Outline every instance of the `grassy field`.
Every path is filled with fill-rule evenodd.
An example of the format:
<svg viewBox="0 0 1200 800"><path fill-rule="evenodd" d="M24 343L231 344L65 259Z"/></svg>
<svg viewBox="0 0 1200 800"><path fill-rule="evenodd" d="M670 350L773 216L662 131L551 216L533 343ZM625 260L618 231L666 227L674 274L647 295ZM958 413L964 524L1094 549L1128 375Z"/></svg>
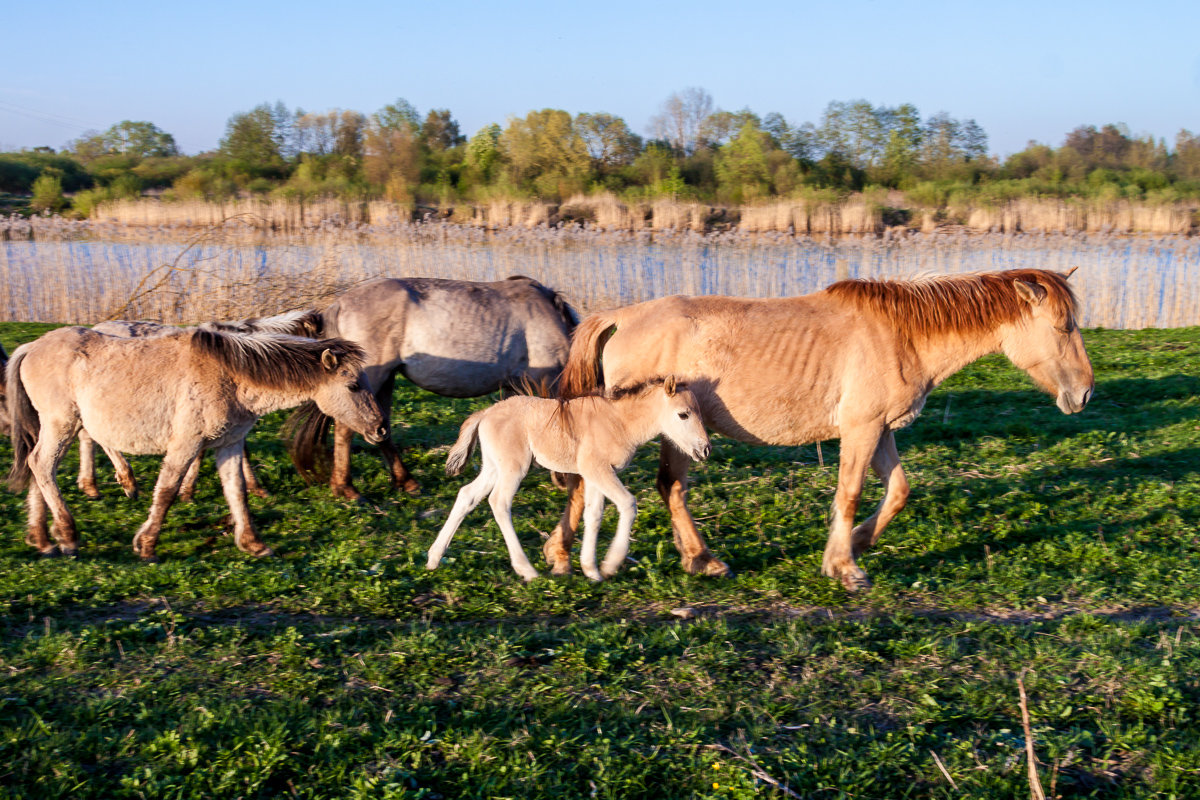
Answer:
<svg viewBox="0 0 1200 800"><path fill-rule="evenodd" d="M23 542L21 499L0 493L0 797L741 798L762 795L823 798L1030 797L1018 678L1026 688L1038 775L1047 797L1196 797L1200 786L1200 329L1085 332L1098 379L1095 399L1081 415L1066 417L1002 358L985 358L931 396L923 418L897 436L914 495L864 564L876 588L854 597L818 573L836 474L837 444L796 448L758 448L715 439L713 457L695 470L691 502L713 548L738 574L728 581L683 575L652 483L657 453L649 446L624 476L641 503L629 568L600 586L578 576L521 583L512 572L485 504L467 519L440 570L426 572L423 557L463 481L442 474L445 451L464 415L488 402L447 400L401 386L395 423L426 494L416 499L388 495L381 463L366 449L353 456L367 504L350 505L298 480L277 437L282 417L264 419L251 440L252 457L272 499L250 501L260 532L280 557L252 562L222 532L223 503L211 463L206 464L195 504L172 508L154 566L137 563L129 543L149 504L125 499L104 463L105 498L90 503L73 487L71 455L60 475L85 541L79 560L39 560ZM517 498L515 521L532 557L564 501L544 472L534 471ZM0 340L8 349L51 326L0 324ZM153 480L156 458L133 459L144 488ZM12 447L0 439L0 464L7 468Z"/></svg>

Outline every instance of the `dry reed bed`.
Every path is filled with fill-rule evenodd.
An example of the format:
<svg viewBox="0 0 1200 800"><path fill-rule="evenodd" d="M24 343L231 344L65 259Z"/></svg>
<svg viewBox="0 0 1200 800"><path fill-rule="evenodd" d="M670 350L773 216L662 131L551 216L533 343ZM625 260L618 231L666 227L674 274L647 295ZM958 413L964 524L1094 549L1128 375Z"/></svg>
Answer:
<svg viewBox="0 0 1200 800"><path fill-rule="evenodd" d="M796 198L729 209L667 199L627 203L608 193L573 196L560 205L535 200L499 199L438 209L424 207L415 209L416 218L441 217L458 224L493 229L513 227L530 228L571 220L603 230L638 231L642 230L707 232L734 228L749 233L835 234L839 235L881 233L885 230L885 209L879 201L855 194L839 202L821 198ZM904 227L929 233L941 226L962 226L971 232L1084 233L1186 235L1194 231L1197 214L1196 204L1139 204L1124 200L1065 200L1041 198L1016 199L999 204L956 205L933 208L908 203L902 193L892 192L886 202L906 212ZM414 220L413 206L380 201L350 201L327 199L304 201L250 198L218 202L196 201L164 202L155 199L123 200L99 205L93 217L96 223L138 227L173 227L206 228L238 216L273 231L297 232L330 226L391 226Z"/></svg>
<svg viewBox="0 0 1200 800"><path fill-rule="evenodd" d="M583 310L639 301L669 294L722 294L763 297L807 294L843 277L902 277L1021 267L1082 268L1071 281L1084 300L1084 325L1117 328L1174 327L1200 324L1200 239L1176 236L1120 237L1102 235L921 233L902 236L803 237L774 233L623 232L578 227L485 229L457 224L325 225L295 234L268 231L237 218L187 238L189 231L163 226L135 229L111 225L40 218L0 221L0 274L0 320L92 323L114 317L144 318L176 323L260 315L321 304L352 285L382 275L411 275L494 281L515 274L527 274L561 290Z"/></svg>

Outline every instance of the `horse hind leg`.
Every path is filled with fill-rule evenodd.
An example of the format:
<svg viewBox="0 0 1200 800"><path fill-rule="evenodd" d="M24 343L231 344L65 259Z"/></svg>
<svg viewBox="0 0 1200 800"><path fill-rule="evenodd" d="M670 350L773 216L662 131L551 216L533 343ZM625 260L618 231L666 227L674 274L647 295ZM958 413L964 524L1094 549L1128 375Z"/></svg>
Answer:
<svg viewBox="0 0 1200 800"><path fill-rule="evenodd" d="M512 522L511 512L513 500L526 471L518 469L513 471L500 470L496 484L489 496L489 501L495 518L501 530L510 555L510 561L513 568L527 583L538 577L538 572L531 564L522 547Z"/></svg>
<svg viewBox="0 0 1200 800"><path fill-rule="evenodd" d="M881 439L872 461L872 469L884 485L885 493L876 510L868 519L854 528L851 535L852 555L856 559L876 544L883 530L899 511L905 507L909 494L909 485L900 461L896 447L893 433L889 430Z"/></svg>
<svg viewBox="0 0 1200 800"><path fill-rule="evenodd" d="M30 514L26 541L36 547L42 555L54 555L56 551L67 556L78 555L79 541L75 521L65 503L56 483L55 475L59 463L78 431L78 427L71 429L43 419L39 437L29 456L29 464L33 479L29 488L28 507ZM46 513L47 508L54 521L50 530L57 545L51 545L46 532Z"/></svg>
<svg viewBox="0 0 1200 800"><path fill-rule="evenodd" d="M585 487L583 479L579 475L560 474L564 488L568 493L568 501L558 524L544 543L542 549L545 560L550 565L552 575L565 576L571 574L571 550L584 508Z"/></svg>
<svg viewBox="0 0 1200 800"><path fill-rule="evenodd" d="M664 438L660 453L660 466L657 478L657 488L667 506L670 513L675 544L680 553L684 570L689 573L725 577L731 576L732 572L728 565L711 554L687 507L686 498L689 457Z"/></svg>
<svg viewBox="0 0 1200 800"><path fill-rule="evenodd" d="M94 441L86 430L81 430L78 436L79 448L79 471L77 481L77 486L84 495L92 500L99 499L101 495L96 482L94 453L95 447Z"/></svg>
<svg viewBox="0 0 1200 800"><path fill-rule="evenodd" d="M269 493L260 483L255 473L249 457L247 446L245 440L242 441L242 465L243 477L247 493L252 494L261 499L265 499L270 497Z"/></svg>
<svg viewBox="0 0 1200 800"><path fill-rule="evenodd" d="M154 487L153 498L147 519L134 535L132 547L134 551L144 562L157 562L156 548L162 525L170 506L175 500L184 474L188 467L200 454L200 443L186 445L186 449L169 449L163 459L159 474Z"/></svg>
<svg viewBox="0 0 1200 800"><path fill-rule="evenodd" d="M594 579L606 579L616 574L622 565L629 550L632 529L636 516L636 499L624 486L611 468L589 472L586 481L602 495L600 503L602 516L603 498L610 500L618 510L619 518L617 531L598 572L595 567L596 537L592 535L589 543L589 533L598 534L599 519L596 520L596 526L589 531L585 521L585 543L583 548L591 564L584 564L585 572L589 568L599 577L588 576Z"/></svg>
<svg viewBox="0 0 1200 800"><path fill-rule="evenodd" d="M474 510L493 489L497 481L497 473L493 464L485 458L483 468L475 480L462 487L459 491L454 506L428 553L426 566L430 571L437 568L455 533L467 515Z"/></svg>

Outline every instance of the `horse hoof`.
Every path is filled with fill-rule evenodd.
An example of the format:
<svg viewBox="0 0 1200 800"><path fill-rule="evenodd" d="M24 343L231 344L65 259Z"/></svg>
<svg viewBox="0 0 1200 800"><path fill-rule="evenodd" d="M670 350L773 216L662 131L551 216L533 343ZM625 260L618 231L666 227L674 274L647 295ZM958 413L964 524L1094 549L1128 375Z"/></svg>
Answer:
<svg viewBox="0 0 1200 800"><path fill-rule="evenodd" d="M869 590L873 585L871 581L865 573L860 572L856 574L848 573L841 575L840 581L846 590L851 593Z"/></svg>
<svg viewBox="0 0 1200 800"><path fill-rule="evenodd" d="M401 483L393 483L393 490L399 489L402 490L411 497L419 497L422 493L421 485L414 480L409 479Z"/></svg>
<svg viewBox="0 0 1200 800"><path fill-rule="evenodd" d="M155 555L148 556L141 556L140 559L142 563L147 565L159 563L159 558Z"/></svg>
<svg viewBox="0 0 1200 800"><path fill-rule="evenodd" d="M63 555L57 546L52 546L45 550L40 550L38 554L41 559L49 559L56 558Z"/></svg>
<svg viewBox="0 0 1200 800"><path fill-rule="evenodd" d="M135 486L131 488L122 488L127 498L133 500L138 498L139 494L138 488Z"/></svg>
<svg viewBox="0 0 1200 800"><path fill-rule="evenodd" d="M564 577L572 575L572 568L569 561L561 561L559 562L554 562L551 566L551 575L558 577Z"/></svg>
<svg viewBox="0 0 1200 800"><path fill-rule="evenodd" d="M101 493L95 487L82 487L81 485L80 489L88 500L97 500L101 499Z"/></svg>
<svg viewBox="0 0 1200 800"><path fill-rule="evenodd" d="M60 552L63 557L70 558L78 558L79 554L79 550L77 546L73 548L61 548Z"/></svg>
<svg viewBox="0 0 1200 800"><path fill-rule="evenodd" d="M337 497L355 502L364 502L362 495L355 488L348 486L339 486L337 487L331 487L332 494Z"/></svg>
<svg viewBox="0 0 1200 800"><path fill-rule="evenodd" d="M683 566L686 572L693 575L702 575L712 577L732 577L732 571L725 562L706 554L700 557L684 561Z"/></svg>
<svg viewBox="0 0 1200 800"><path fill-rule="evenodd" d="M520 575L522 579L525 583L530 583L537 579L540 575L535 571L529 573L521 573Z"/></svg>

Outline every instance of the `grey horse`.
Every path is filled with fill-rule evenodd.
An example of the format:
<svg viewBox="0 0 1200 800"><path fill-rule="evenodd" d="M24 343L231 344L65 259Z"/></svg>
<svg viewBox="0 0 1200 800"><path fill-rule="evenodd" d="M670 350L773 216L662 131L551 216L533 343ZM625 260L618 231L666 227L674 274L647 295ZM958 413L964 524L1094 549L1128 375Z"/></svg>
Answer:
<svg viewBox="0 0 1200 800"><path fill-rule="evenodd" d="M503 389L519 391L525 386L556 380L567 358L571 333L580 317L559 293L526 276L515 276L501 282L479 282L422 278L378 279L360 285L343 294L322 312L323 336L344 338L361 346L365 352L364 373L387 422L390 418L396 372L421 388L447 397L477 397ZM318 475L317 463L331 420L308 403L293 414L291 454L301 475L312 481ZM330 483L334 495L356 500L361 498L350 479L350 450L353 430L336 423ZM379 446L391 474L392 486L416 495L420 488L404 464L390 435Z"/></svg>

